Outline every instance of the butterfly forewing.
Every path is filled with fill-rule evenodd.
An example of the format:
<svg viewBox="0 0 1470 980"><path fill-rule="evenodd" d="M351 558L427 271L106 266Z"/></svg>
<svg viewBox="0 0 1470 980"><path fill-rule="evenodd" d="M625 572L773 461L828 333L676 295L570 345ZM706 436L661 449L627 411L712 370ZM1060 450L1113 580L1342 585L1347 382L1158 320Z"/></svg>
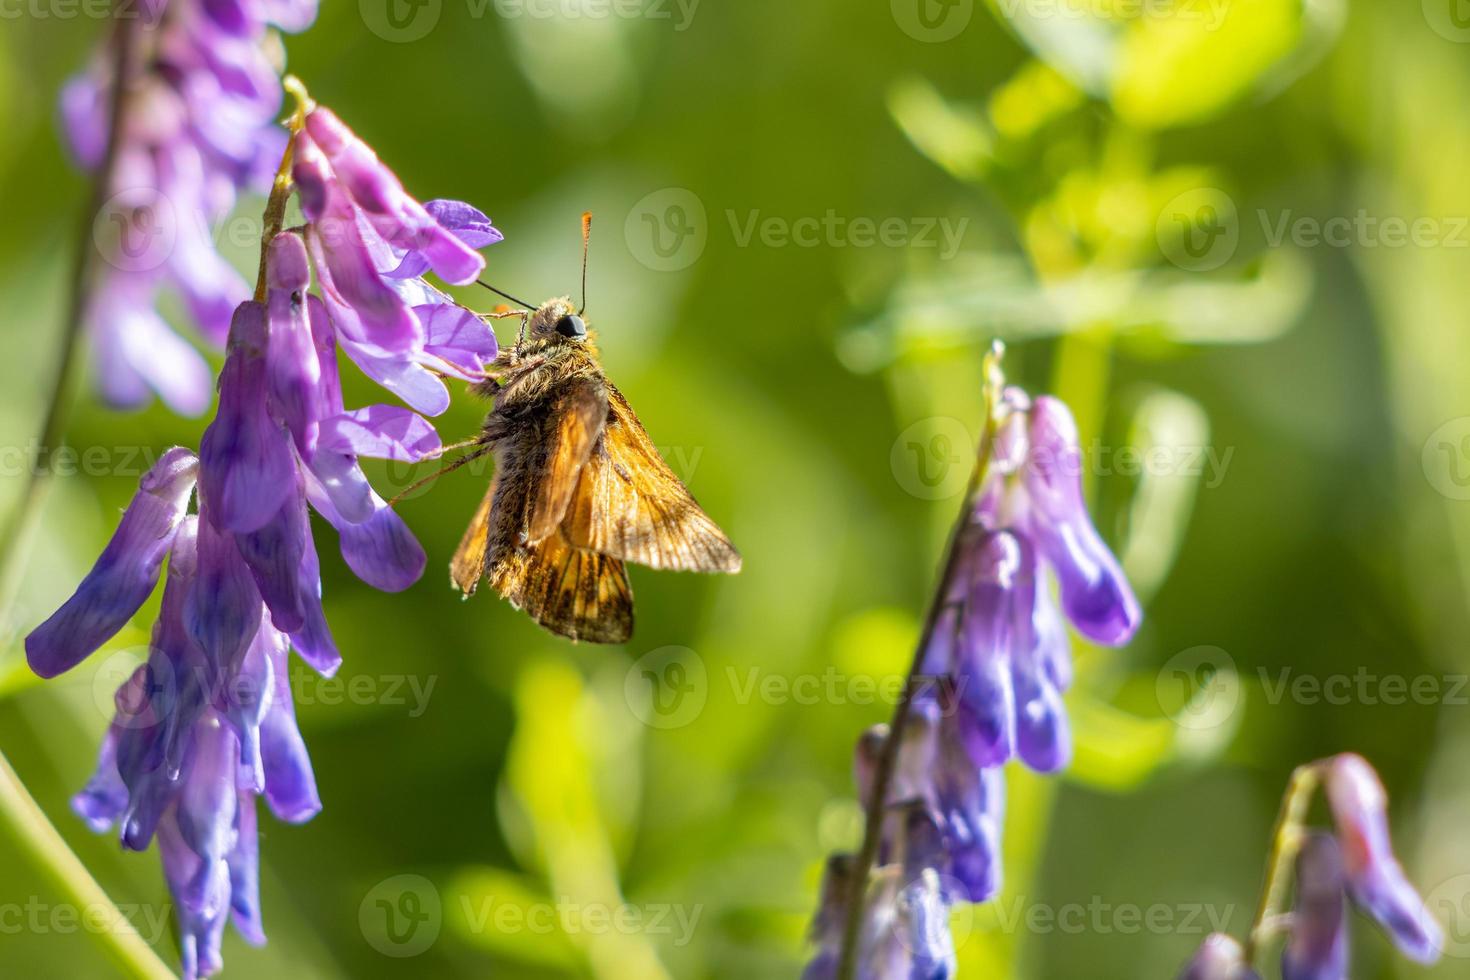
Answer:
<svg viewBox="0 0 1470 980"><path fill-rule="evenodd" d="M658 569L706 572L737 572L742 558L713 520L709 518L660 455L624 396L608 383L608 419L601 438L584 468L563 527L570 541L575 546Z"/></svg>
<svg viewBox="0 0 1470 980"><path fill-rule="evenodd" d="M535 466L534 489L526 534L530 543L538 542L552 533L561 525L579 484L579 478L604 428L608 415L607 382L593 378L582 378L567 384L553 400L552 410L545 423L545 439L540 450L545 454L544 465Z"/></svg>

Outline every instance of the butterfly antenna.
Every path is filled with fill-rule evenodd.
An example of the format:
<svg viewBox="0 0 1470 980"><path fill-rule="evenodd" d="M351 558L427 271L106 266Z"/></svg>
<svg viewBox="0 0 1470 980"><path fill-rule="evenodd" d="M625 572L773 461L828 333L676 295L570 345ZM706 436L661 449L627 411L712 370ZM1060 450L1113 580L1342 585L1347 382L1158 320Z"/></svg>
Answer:
<svg viewBox="0 0 1470 980"><path fill-rule="evenodd" d="M513 296L481 280L477 280L476 284L528 310L534 310L537 308L536 304L528 303Z"/></svg>
<svg viewBox="0 0 1470 980"><path fill-rule="evenodd" d="M587 276L588 254L590 243L590 235L593 213L588 211L583 213L582 220L583 253L582 272L582 299L580 313L585 313L587 304Z"/></svg>
<svg viewBox="0 0 1470 980"><path fill-rule="evenodd" d="M388 501L388 507L393 507L409 495L421 488L433 482L443 475L458 469L492 451L493 446L485 445L480 448L457 459L435 472L411 485Z"/></svg>

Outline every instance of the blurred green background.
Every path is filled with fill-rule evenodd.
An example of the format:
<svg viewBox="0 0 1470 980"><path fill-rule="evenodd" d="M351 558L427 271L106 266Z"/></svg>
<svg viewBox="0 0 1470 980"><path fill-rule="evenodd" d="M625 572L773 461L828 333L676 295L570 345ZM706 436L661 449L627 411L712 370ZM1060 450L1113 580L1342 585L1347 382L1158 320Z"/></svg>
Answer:
<svg viewBox="0 0 1470 980"><path fill-rule="evenodd" d="M1470 582L1470 17L1463 0L994 0L664 2L329 2L313 30L285 40L291 70L374 146L418 197L463 197L489 212L508 238L489 252L488 280L531 300L577 290L579 212L595 211L589 305L608 366L668 459L746 555L743 574L718 580L633 570L639 628L626 648L575 647L545 635L489 593L461 603L443 571L489 473L461 471L402 506L430 555L426 577L405 595L383 596L351 578L322 527L326 608L346 662L336 682L297 673L298 708L326 809L301 828L261 817L266 949L226 938L226 977L766 978L797 975L823 855L859 839L848 761L858 732L891 713L880 689L906 666L980 416L979 359L991 336L1007 339L1012 380L1068 399L1083 429L1089 498L1147 605L1145 628L1125 651L1077 650L1076 765L1057 780L1012 773L1005 894L958 920L962 977L1168 978L1211 928L1248 929L1274 810L1292 766L1335 751L1359 750L1378 766L1392 795L1400 855L1448 931L1451 955L1431 971L1400 962L1371 928L1356 929L1357 978L1464 976L1470 951L1467 587ZM126 854L72 817L66 800L89 776L112 690L145 641L156 599L115 643L64 678L41 686L26 673L18 639L68 595L107 537L140 472L132 453L198 443L202 421L107 412L88 398L73 415L71 445L103 448L104 466L56 480L0 665L0 745L61 831L170 964L176 961L157 856ZM102 37L104 24L52 6L9 9L0 36L0 379L5 509L18 492L57 346L73 220L86 191L54 132L56 90ZM99 940L55 912L65 902L0 834L0 977L113 976ZM258 200L217 236L240 269L254 269ZM485 407L463 397L438 424L447 441L472 433ZM420 474L381 466L371 473L385 493ZM358 377L349 404L379 399Z"/></svg>

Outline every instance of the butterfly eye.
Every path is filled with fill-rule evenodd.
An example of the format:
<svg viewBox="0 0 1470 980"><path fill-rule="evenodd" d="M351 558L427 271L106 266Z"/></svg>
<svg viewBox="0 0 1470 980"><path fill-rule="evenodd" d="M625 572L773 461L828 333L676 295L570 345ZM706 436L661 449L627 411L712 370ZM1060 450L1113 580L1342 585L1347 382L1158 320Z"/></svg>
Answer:
<svg viewBox="0 0 1470 980"><path fill-rule="evenodd" d="M586 324L580 316L572 314L564 316L557 321L555 328L560 335L570 338L581 338L587 335Z"/></svg>

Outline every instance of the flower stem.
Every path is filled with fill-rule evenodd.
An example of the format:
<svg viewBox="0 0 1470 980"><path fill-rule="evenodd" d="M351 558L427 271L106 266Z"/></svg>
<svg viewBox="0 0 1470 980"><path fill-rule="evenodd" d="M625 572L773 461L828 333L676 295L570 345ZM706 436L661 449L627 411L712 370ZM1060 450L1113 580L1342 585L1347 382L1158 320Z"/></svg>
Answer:
<svg viewBox="0 0 1470 980"><path fill-rule="evenodd" d="M302 82L292 74L283 78L283 88L295 98L296 106L289 123L290 137L275 176L264 214L260 256L254 300L258 303L265 303L267 291L267 259L270 243L283 229L285 214L293 184L291 174L294 157L294 136L305 126L305 116L316 106Z"/></svg>
<svg viewBox="0 0 1470 980"><path fill-rule="evenodd" d="M113 82L108 113L107 141L100 167L93 178L88 205L82 212L68 281L68 303L59 353L46 410L25 487L0 540L0 641L7 644L14 632L12 615L51 476L52 453L63 441L69 410L80 337L92 294L91 280L93 251L92 239L94 223L108 200L121 145L124 118L135 75L140 17L122 15L122 4L118 3L112 36Z"/></svg>
<svg viewBox="0 0 1470 980"><path fill-rule="evenodd" d="M82 918L106 946L110 956L127 975L142 980L173 980L174 975L137 931L130 920L118 909L68 846L25 787L4 755L0 752L0 819L9 826L22 849L76 908Z"/></svg>
<svg viewBox="0 0 1470 980"><path fill-rule="evenodd" d="M951 578L958 554L957 542L969 519L976 491L983 485L995 432L995 407L1005 380L999 367L1004 348L998 340L985 358L985 412L983 429L977 452L977 462L948 542L942 568L901 697L889 725L889 731L878 760L866 809L864 840L855 864L847 903L837 980L855 980L863 915L869 877L877 856L882 834L887 795L903 734L911 709L914 695L921 685L916 683L945 601L945 584Z"/></svg>
<svg viewBox="0 0 1470 980"><path fill-rule="evenodd" d="M1244 950L1246 962L1253 966L1260 949L1280 927L1287 888L1291 877L1290 870L1303 838L1302 830L1312 798L1322 779L1326 763L1319 761L1296 767L1288 784L1273 833L1273 839L1258 907Z"/></svg>

